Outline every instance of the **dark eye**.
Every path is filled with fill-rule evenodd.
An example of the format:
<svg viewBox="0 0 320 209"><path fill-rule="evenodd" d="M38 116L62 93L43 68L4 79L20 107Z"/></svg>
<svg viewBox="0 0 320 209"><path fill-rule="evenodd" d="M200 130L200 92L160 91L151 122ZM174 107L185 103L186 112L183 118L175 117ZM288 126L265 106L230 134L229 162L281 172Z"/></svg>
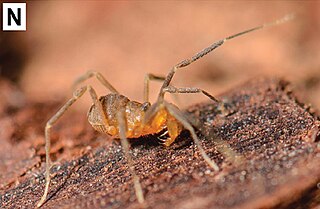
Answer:
<svg viewBox="0 0 320 209"><path fill-rule="evenodd" d="M149 102L144 102L146 103L143 103L141 107L143 111L144 111L148 110L151 105Z"/></svg>

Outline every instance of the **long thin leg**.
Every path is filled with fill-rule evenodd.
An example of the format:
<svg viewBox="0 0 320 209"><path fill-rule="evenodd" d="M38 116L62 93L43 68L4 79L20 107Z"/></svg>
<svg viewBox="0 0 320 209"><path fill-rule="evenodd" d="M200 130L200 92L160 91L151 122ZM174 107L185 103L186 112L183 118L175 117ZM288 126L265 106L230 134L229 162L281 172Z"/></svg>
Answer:
<svg viewBox="0 0 320 209"><path fill-rule="evenodd" d="M81 83L85 81L94 76L95 77L96 77L99 82L109 90L114 93L119 93L105 78L101 73L94 71L88 71L87 73L81 76L77 79L75 81L73 84L73 89Z"/></svg>
<svg viewBox="0 0 320 209"><path fill-rule="evenodd" d="M199 88L187 87L181 88L177 88L173 86L172 87L171 85L163 89L164 92L175 93L202 93L206 96L212 100L216 102L219 102L216 98L207 92Z"/></svg>
<svg viewBox="0 0 320 209"><path fill-rule="evenodd" d="M165 76L159 76L149 73L145 75L144 84L144 102L149 102L149 86L150 80L157 81L163 81L165 80Z"/></svg>
<svg viewBox="0 0 320 209"><path fill-rule="evenodd" d="M46 162L45 181L46 181L44 193L40 200L37 204L37 207L40 207L46 200L48 193L50 183L51 179L50 174L51 163L50 154L50 145L51 147L50 135L52 126L56 123L73 104L88 90L92 98L93 102L97 105L99 110L102 111L102 106L98 99L96 94L94 90L91 86L84 86L77 90L73 93L73 97L66 102L58 111L55 115L51 117L49 121L47 123L45 129L45 144L46 158ZM101 114L104 115L104 113ZM105 121L106 123L106 118Z"/></svg>
<svg viewBox="0 0 320 209"><path fill-rule="evenodd" d="M178 109L174 106L166 102L164 102L165 107L166 107L170 114L174 117L190 132L192 137L200 152L205 161L209 164L208 165L216 171L219 171L219 168L217 164L212 160L210 158L205 152L202 146L198 137L195 132L194 128L192 126L185 117L179 109Z"/></svg>
<svg viewBox="0 0 320 209"><path fill-rule="evenodd" d="M104 111L103 112L103 107L100 101L99 100L97 95L94 89L89 85L88 84L87 88L89 92L93 102L98 109L99 113L100 111L100 115L101 115L103 120L104 126L108 126L108 123L107 118Z"/></svg>
<svg viewBox="0 0 320 209"><path fill-rule="evenodd" d="M216 147L225 157L233 163L235 164L242 161L243 157L242 157L239 155L238 155L228 147L227 143L226 143L220 139L216 138L214 140L217 145L220 145ZM219 101L207 92L201 89L197 88L177 88L171 85L164 89L165 92L174 93L202 93L214 101L219 102ZM195 120L194 119L192 124L197 127L200 127L199 121ZM210 130L209 132L212 137L213 135ZM198 130L202 131L201 129Z"/></svg>
<svg viewBox="0 0 320 209"><path fill-rule="evenodd" d="M281 24L290 20L294 18L294 14L290 14L285 16L284 17L270 23L267 23L235 34L227 37L218 41L214 43L208 47L195 54L195 55L188 59L186 59L177 64L173 67L172 68L167 75L165 80L160 90L158 98L159 100L163 100L164 94L164 93L163 89L167 87L170 83L176 71L179 69L187 66L204 56L208 54L225 43L226 41L243 35L257 30L275 25Z"/></svg>
<svg viewBox="0 0 320 209"><path fill-rule="evenodd" d="M210 126L205 126L201 125L199 118L193 118L188 118L190 122L193 126L198 128L198 129L203 135L207 137L211 140L213 140L215 145L216 145L217 150L224 156L226 160L230 161L233 165L238 165L243 162L244 162L244 157L240 155L230 148L230 145L224 141L220 138L216 136L212 127L210 129Z"/></svg>
<svg viewBox="0 0 320 209"><path fill-rule="evenodd" d="M159 76L152 74L149 73L145 75L144 84L144 101L145 103L149 103L149 84L151 80L154 81L164 81L165 79L165 77L163 76ZM176 104L180 104L179 98L178 98L176 94L172 94L173 99Z"/></svg>
<svg viewBox="0 0 320 209"><path fill-rule="evenodd" d="M139 178L136 173L134 167L132 158L129 152L129 143L126 137L126 133L127 127L126 121L125 110L124 109L120 109L117 115L117 118L119 126L119 134L121 142L125 157L127 160L129 167L130 174L132 175L134 186L135 191L137 199L139 203L143 203L144 202L144 198L142 188L140 183Z"/></svg>

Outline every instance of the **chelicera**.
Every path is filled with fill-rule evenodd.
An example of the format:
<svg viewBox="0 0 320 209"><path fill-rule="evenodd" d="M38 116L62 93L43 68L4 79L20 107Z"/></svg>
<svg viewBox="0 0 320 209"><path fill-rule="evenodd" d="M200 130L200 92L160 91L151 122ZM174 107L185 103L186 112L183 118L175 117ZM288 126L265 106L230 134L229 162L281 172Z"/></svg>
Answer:
<svg viewBox="0 0 320 209"><path fill-rule="evenodd" d="M132 158L129 153L129 146L128 139L135 138L146 135L159 133L163 132L160 138L164 146L170 146L175 140L182 130L185 129L189 131L193 140L200 152L203 158L214 171L218 171L219 167L214 161L210 159L203 148L192 124L181 110L173 104L166 101L164 97L166 93L200 93L206 96L215 102L219 102L216 98L207 92L199 88L185 87L187 88L179 88L172 85L171 80L177 71L189 65L224 44L226 41L234 38L265 27L282 23L292 18L292 15L288 15L279 20L243 31L220 40L214 43L208 47L197 53L189 59L184 60L172 67L168 74L164 77L151 74L147 74L145 78L144 95L144 102L142 103L130 100L121 94L98 72L91 71L80 77L75 81L74 86L77 86L93 76L112 93L98 97L94 89L89 85L85 85L74 92L72 98L67 101L47 123L45 129L45 142L46 160L45 187L43 195L37 205L38 208L45 202L48 194L51 179L50 174L51 163L50 156L50 136L51 128L66 111L87 91L88 91L92 99L93 103L88 112L88 120L92 127L99 132L113 136L120 139L124 153L129 165L129 169L133 179L134 188L138 202L143 203L144 199L143 191L138 177L133 166ZM163 82L156 101L152 106L149 100L149 81L156 80Z"/></svg>

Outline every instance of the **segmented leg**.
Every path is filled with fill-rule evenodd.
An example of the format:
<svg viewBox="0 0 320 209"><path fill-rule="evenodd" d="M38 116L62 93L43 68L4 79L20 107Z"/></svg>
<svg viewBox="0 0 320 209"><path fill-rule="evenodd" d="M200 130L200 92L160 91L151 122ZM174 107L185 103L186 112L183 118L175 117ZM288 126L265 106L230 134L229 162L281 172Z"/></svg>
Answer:
<svg viewBox="0 0 320 209"><path fill-rule="evenodd" d="M55 115L51 117L49 121L47 123L45 129L45 143L46 159L46 163L45 180L45 182L46 180L44 193L37 205L37 207L40 207L46 200L48 193L50 183L51 179L50 174L51 163L50 154L50 149L51 143L50 138L51 128L75 102L88 90L94 103L98 106L98 108L101 113L101 115L104 115L101 104L97 98L97 94L91 86L84 86L77 90L73 93L73 97L66 102L58 111ZM107 120L105 116L103 121L107 122Z"/></svg>
<svg viewBox="0 0 320 209"><path fill-rule="evenodd" d="M163 89L170 85L170 83L173 77L177 70L185 67L191 64L204 56L208 54L217 48L221 46L227 41L234 38L241 36L248 33L268 27L275 25L281 24L290 20L294 18L294 14L290 14L285 16L284 17L269 23L264 24L244 31L237 33L217 41L206 48L195 54L195 55L188 59L186 59L177 64L173 67L171 69L167 75L161 88L159 94L159 100L163 100L164 94L164 93Z"/></svg>
<svg viewBox="0 0 320 209"><path fill-rule="evenodd" d="M136 173L134 167L132 158L129 152L129 143L126 137L127 126L126 122L125 109L123 108L122 110L121 108L117 114L117 118L119 126L119 134L121 142L122 147L124 152L125 157L127 160L129 166L129 170L131 175L133 179L134 187L137 199L139 203L143 203L144 202L144 198L142 188L140 183L139 178Z"/></svg>
<svg viewBox="0 0 320 209"><path fill-rule="evenodd" d="M228 144L224 142L224 141L213 136L215 134L210 133L211 131L208 132L211 134L209 134L213 139L218 146L217 147L217 148L221 153L223 155L230 161L234 164L238 163L242 161L242 157L234 152L233 150L229 148ZM177 88L171 85L163 89L164 92L173 93L202 93L206 96L212 100L216 102L220 102L218 100L207 92L201 89L197 88L189 88L191 87L183 88ZM204 132L202 131L204 130L200 129L201 125L200 126L199 121L193 118L192 125L199 128L200 131ZM173 142L172 140L171 144Z"/></svg>
<svg viewBox="0 0 320 209"><path fill-rule="evenodd" d="M208 165L216 171L220 170L219 169L219 168L215 162L209 158L209 157L205 152L197 136L193 127L187 119L180 110L171 104L166 102L164 102L164 104L169 113L181 123L185 129L187 129L190 133L201 154L204 159L208 164Z"/></svg>
<svg viewBox="0 0 320 209"><path fill-rule="evenodd" d="M94 76L96 77L99 82L109 90L114 93L119 93L105 78L101 73L94 71L88 71L87 73L81 76L74 82L72 86L74 90L80 83L81 83L85 81Z"/></svg>
<svg viewBox="0 0 320 209"><path fill-rule="evenodd" d="M144 82L144 102L149 102L149 86L150 80L159 81L164 81L165 79L165 77L163 76L159 76L152 74L149 73L145 75Z"/></svg>
<svg viewBox="0 0 320 209"><path fill-rule="evenodd" d="M171 85L163 89L164 92L175 93L201 93L203 94L212 100L216 102L219 102L216 98L207 92L201 89L197 88L187 87L181 88L177 88L173 86L171 86Z"/></svg>

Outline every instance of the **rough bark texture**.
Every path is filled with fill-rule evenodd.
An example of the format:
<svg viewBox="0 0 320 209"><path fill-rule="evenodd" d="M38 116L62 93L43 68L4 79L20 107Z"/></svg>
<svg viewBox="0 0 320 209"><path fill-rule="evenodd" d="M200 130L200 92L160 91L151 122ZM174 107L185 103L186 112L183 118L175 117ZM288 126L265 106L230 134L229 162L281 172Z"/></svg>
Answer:
<svg viewBox="0 0 320 209"><path fill-rule="evenodd" d="M218 97L225 102L224 108L211 102L194 105L188 111L192 117L199 119L202 125L199 129L202 130L201 141L208 155L218 163L221 170L217 172L210 169L199 153L188 133L184 131L176 142L168 148L158 145L154 135L132 140L132 154L137 172L141 181L146 200L145 205L137 204L132 183L119 141L107 136L102 136L93 131L86 121L85 113L68 112L53 129L52 148L52 155L56 163L52 170L52 180L48 200L42 208L155 208L159 209L176 208L312 208L320 205L320 173L319 122L315 114L296 99L290 91L286 82L276 79L255 79ZM44 148L43 129L46 121L56 110L61 103L36 104L29 101L22 101L15 99L21 97L6 96L12 98L0 103L0 208L33 208L41 197L44 187ZM6 88L1 87L1 95L5 90L7 95L18 95L16 88L6 84ZM228 157L231 153L224 148L226 144L241 157L236 159ZM225 143L216 143L220 140Z"/></svg>

